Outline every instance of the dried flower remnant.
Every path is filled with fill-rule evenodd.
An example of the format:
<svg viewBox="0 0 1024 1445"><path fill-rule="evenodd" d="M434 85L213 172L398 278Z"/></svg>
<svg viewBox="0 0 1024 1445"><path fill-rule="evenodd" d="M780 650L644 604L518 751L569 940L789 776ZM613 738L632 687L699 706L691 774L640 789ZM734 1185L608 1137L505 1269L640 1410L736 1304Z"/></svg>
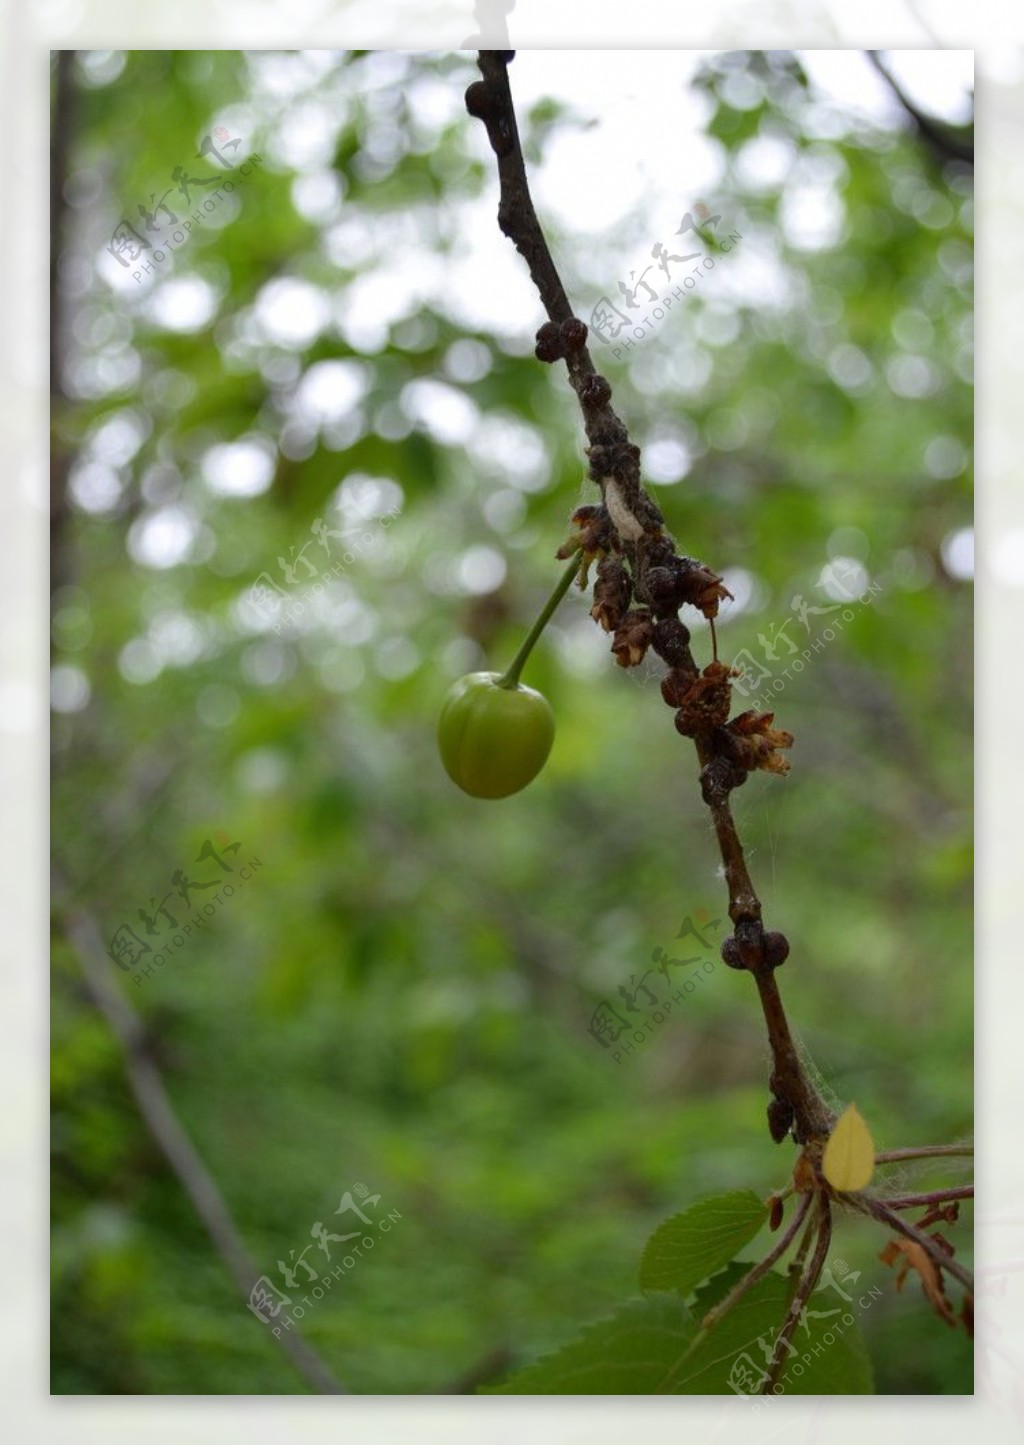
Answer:
<svg viewBox="0 0 1024 1445"><path fill-rule="evenodd" d="M633 609L628 612L615 632L612 644L612 651L619 666L626 668L638 665L643 659L650 645L653 635L653 620L650 612L645 609Z"/></svg>

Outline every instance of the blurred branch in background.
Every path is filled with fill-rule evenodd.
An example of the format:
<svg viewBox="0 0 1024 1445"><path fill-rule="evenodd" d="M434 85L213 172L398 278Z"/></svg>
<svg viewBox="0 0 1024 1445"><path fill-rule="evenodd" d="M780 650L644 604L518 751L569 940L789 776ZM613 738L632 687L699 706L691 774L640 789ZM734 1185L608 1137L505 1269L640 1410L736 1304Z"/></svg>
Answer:
<svg viewBox="0 0 1024 1445"><path fill-rule="evenodd" d="M940 166L952 160L974 167L973 126L958 132L927 113L911 99L908 93L882 59L883 52L871 50L866 52L877 73L881 76L910 119Z"/></svg>
<svg viewBox="0 0 1024 1445"><path fill-rule="evenodd" d="M62 376L61 356L64 339L63 289L59 283L59 267L63 256L67 218L66 187L74 113L75 90L72 81L73 51L61 51L56 53L50 153L49 352L49 374L51 422L50 481L50 522L51 596L65 580L64 527L68 512L67 479L71 458L68 448L58 441L59 428L54 424L59 420L65 399Z"/></svg>
<svg viewBox="0 0 1024 1445"><path fill-rule="evenodd" d="M246 1301L261 1273L245 1247L222 1194L176 1114L161 1075L150 1053L146 1027L137 1012L108 978L109 965L100 930L93 916L79 905L66 906L67 886L58 875L54 881L54 900L58 909L64 911L64 933L76 952L91 998L123 1046L128 1079L144 1120L176 1178L193 1205L213 1245ZM274 1336L295 1367L320 1394L348 1393L294 1325Z"/></svg>

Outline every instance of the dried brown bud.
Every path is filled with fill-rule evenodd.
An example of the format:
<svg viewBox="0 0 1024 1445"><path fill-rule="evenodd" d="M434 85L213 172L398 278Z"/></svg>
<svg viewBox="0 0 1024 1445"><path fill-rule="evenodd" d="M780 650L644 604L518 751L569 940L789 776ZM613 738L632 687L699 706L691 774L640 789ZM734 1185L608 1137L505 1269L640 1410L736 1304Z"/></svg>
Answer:
<svg viewBox="0 0 1024 1445"><path fill-rule="evenodd" d="M754 710L748 710L731 721L725 731L723 744L731 759L747 771L760 769L783 775L790 770L790 763L781 756L778 750L791 748L794 740L792 733L773 728L774 713L759 714Z"/></svg>
<svg viewBox="0 0 1024 1445"><path fill-rule="evenodd" d="M667 557L658 557L659 565L648 568L643 577L643 587L657 616L667 618L675 614L684 603L695 606L709 619L717 615L719 600L732 596L722 583L722 579L705 566L693 559L671 554Z"/></svg>
<svg viewBox="0 0 1024 1445"><path fill-rule="evenodd" d="M492 114L493 106L489 88L483 80L478 80L469 85L465 93L465 103L468 113L478 119L485 120Z"/></svg>
<svg viewBox="0 0 1024 1445"><path fill-rule="evenodd" d="M730 791L741 786L747 781L748 773L726 757L720 754L713 758L700 772L700 782L703 799L709 807L714 806L727 796Z"/></svg>
<svg viewBox="0 0 1024 1445"><path fill-rule="evenodd" d="M686 670L692 668L696 672L689 649L690 632L678 618L659 619L655 624L652 645L655 651L670 668Z"/></svg>
<svg viewBox="0 0 1024 1445"><path fill-rule="evenodd" d="M580 318L572 317L561 323L560 331L563 348L565 352L575 352L585 346L588 334L588 328Z"/></svg>
<svg viewBox="0 0 1024 1445"><path fill-rule="evenodd" d="M727 664L715 661L707 665L701 675L694 680L681 705L675 720L676 727L683 735L693 737L707 733L727 720L731 704L731 687L730 678L736 674Z"/></svg>
<svg viewBox="0 0 1024 1445"><path fill-rule="evenodd" d="M615 633L611 649L619 666L628 667L638 665L643 659L649 646L653 633L653 620L649 611L645 609L634 609L627 612L622 622Z"/></svg>
<svg viewBox="0 0 1024 1445"><path fill-rule="evenodd" d="M742 919L736 924L735 935L739 956L745 968L752 970L758 969L763 961L763 943L764 935L760 920Z"/></svg>
<svg viewBox="0 0 1024 1445"><path fill-rule="evenodd" d="M678 559L678 591L680 603L688 603L699 609L706 618L711 619L717 616L720 601L733 596L724 585L721 578L704 565L694 559L684 557Z"/></svg>
<svg viewBox="0 0 1024 1445"><path fill-rule="evenodd" d="M720 950L723 961L730 967L736 969L741 969L745 967L740 957L739 945L732 935L723 940Z"/></svg>
<svg viewBox="0 0 1024 1445"><path fill-rule="evenodd" d="M612 528L609 514L603 505L589 504L577 508L571 515L571 531L556 553L557 558L565 560L581 549L589 559L612 550Z"/></svg>
<svg viewBox="0 0 1024 1445"><path fill-rule="evenodd" d="M768 1200L769 1216L769 1226L770 1232L775 1232L781 1224L784 1216L784 1204L780 1195L772 1194Z"/></svg>
<svg viewBox="0 0 1024 1445"><path fill-rule="evenodd" d="M632 583L623 563L617 558L605 557L598 565L590 616L607 632L614 632L620 625L628 609L632 594Z"/></svg>
<svg viewBox="0 0 1024 1445"><path fill-rule="evenodd" d="M776 968L785 962L789 955L790 949L789 942L781 932L772 931L764 933L764 960L769 967Z"/></svg>
<svg viewBox="0 0 1024 1445"><path fill-rule="evenodd" d="M656 616L660 619L668 619L676 614L683 600L680 585L681 579L677 570L670 566L659 566L648 569L643 576L643 586Z"/></svg>
<svg viewBox="0 0 1024 1445"><path fill-rule="evenodd" d="M767 1112L770 1135L776 1143L781 1143L789 1133L793 1125L795 1116L792 1105L786 1100L775 1098L768 1105Z"/></svg>
<svg viewBox="0 0 1024 1445"><path fill-rule="evenodd" d="M564 356L559 328L555 323L549 321L542 324L536 335L536 341L535 354L538 360L545 362L554 362Z"/></svg>
<svg viewBox="0 0 1024 1445"><path fill-rule="evenodd" d="M672 669L662 680L661 685L662 697L667 705L674 708L680 708L683 704L688 693L699 674L695 670L683 669Z"/></svg>
<svg viewBox="0 0 1024 1445"><path fill-rule="evenodd" d="M604 407L610 401L612 393L611 385L603 375L597 374L591 374L586 377L580 387L580 399L586 405L596 408Z"/></svg>

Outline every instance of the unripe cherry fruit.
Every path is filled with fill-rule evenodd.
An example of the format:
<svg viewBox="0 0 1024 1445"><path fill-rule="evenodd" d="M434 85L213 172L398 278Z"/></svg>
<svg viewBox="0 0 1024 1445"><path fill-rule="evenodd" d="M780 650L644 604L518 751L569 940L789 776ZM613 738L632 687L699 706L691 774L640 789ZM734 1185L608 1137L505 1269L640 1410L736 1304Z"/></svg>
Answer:
<svg viewBox="0 0 1024 1445"><path fill-rule="evenodd" d="M458 679L447 692L438 722L438 743L443 764L450 778L468 795L483 799L501 799L522 790L538 775L549 755L555 735L555 719L551 706L542 694L526 685L501 686L503 675L495 672L475 672Z"/></svg>

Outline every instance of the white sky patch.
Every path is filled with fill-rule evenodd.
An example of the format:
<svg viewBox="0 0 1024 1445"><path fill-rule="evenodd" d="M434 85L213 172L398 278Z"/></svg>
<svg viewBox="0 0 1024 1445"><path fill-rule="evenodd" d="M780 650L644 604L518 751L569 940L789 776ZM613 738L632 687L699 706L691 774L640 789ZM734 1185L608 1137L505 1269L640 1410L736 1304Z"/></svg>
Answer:
<svg viewBox="0 0 1024 1445"><path fill-rule="evenodd" d="M836 191L830 183L795 184L783 193L780 213L783 229L789 243L800 251L821 250L834 247L841 238L845 216L845 209Z"/></svg>
<svg viewBox="0 0 1024 1445"><path fill-rule="evenodd" d="M941 479L950 479L961 474L966 467L968 459L966 449L958 439L948 436L933 437L924 450L924 466L929 475Z"/></svg>
<svg viewBox="0 0 1024 1445"><path fill-rule="evenodd" d="M466 443L470 459L482 466L507 477L513 486L524 492L536 492L544 489L550 481L550 463L545 447L536 431L518 418L500 413L491 413L484 415Z"/></svg>
<svg viewBox="0 0 1024 1445"><path fill-rule="evenodd" d="M461 391L445 383L428 378L421 378L408 383L402 390L400 403L410 420L427 430L434 439L445 445L462 445L471 437L478 423L479 411L475 403Z"/></svg>
<svg viewBox="0 0 1024 1445"><path fill-rule="evenodd" d="M941 547L942 558L945 569L950 576L960 580L972 580L974 575L974 533L971 527L955 530L943 539Z"/></svg>
<svg viewBox="0 0 1024 1445"><path fill-rule="evenodd" d="M789 174L797 157L796 147L791 141L780 136L758 135L745 143L740 149L734 162L734 168L738 178L744 188L753 193L762 193L770 191L781 185Z"/></svg>
<svg viewBox="0 0 1024 1445"><path fill-rule="evenodd" d="M343 513L345 521L353 526L376 519L395 508L401 509L404 502L404 491L397 482L388 477L374 477L364 473L353 473L346 477L333 496L332 506Z"/></svg>
<svg viewBox="0 0 1024 1445"><path fill-rule="evenodd" d="M575 231L609 229L627 215L642 213L652 192L663 192L666 176L678 177L679 215L719 182L722 174L721 148L700 133L708 103L689 86L703 53L694 51L533 50L519 52L516 59L515 86L517 109L524 116L532 104L553 94L562 96L593 125L553 137L539 166L533 169L537 208Z"/></svg>
<svg viewBox="0 0 1024 1445"><path fill-rule="evenodd" d="M213 493L230 497L251 497L265 492L270 486L274 470L274 452L269 442L262 438L242 438L235 442L218 444L210 448L203 456L200 469L204 480Z"/></svg>
<svg viewBox="0 0 1024 1445"><path fill-rule="evenodd" d="M154 288L149 297L146 308L151 319L165 330L181 333L195 332L203 328L214 316L219 298L215 288L197 275L170 278Z"/></svg>
<svg viewBox="0 0 1024 1445"><path fill-rule="evenodd" d="M199 524L193 515L182 506L172 505L150 512L134 522L128 533L127 543L128 551L134 561L150 568L163 569L174 567L187 559L199 531Z"/></svg>
<svg viewBox="0 0 1024 1445"><path fill-rule="evenodd" d="M140 412L124 409L115 413L96 427L87 439L87 451L90 458L118 467L124 466L134 457L151 430L152 422L148 416Z"/></svg>
<svg viewBox="0 0 1024 1445"><path fill-rule="evenodd" d="M179 610L168 610L160 613L150 622L147 636L156 658L163 664L177 666L187 666L199 658L204 652L204 635L202 627L194 618Z"/></svg>
<svg viewBox="0 0 1024 1445"><path fill-rule="evenodd" d="M57 712L71 713L83 710L89 701L91 690L87 676L81 668L68 664L60 664L51 669L50 680L51 708Z"/></svg>
<svg viewBox="0 0 1024 1445"><path fill-rule="evenodd" d="M305 219L321 225L333 219L339 212L343 193L339 176L329 171L320 171L296 176L291 187L292 202L297 212Z"/></svg>
<svg viewBox="0 0 1024 1445"><path fill-rule="evenodd" d="M821 570L817 585L834 601L848 601L862 595L869 586L871 581L870 574L859 558L837 555Z"/></svg>
<svg viewBox="0 0 1024 1445"><path fill-rule="evenodd" d="M457 563L456 576L460 590L471 595L483 595L494 591L502 584L507 572L507 563L499 551L486 545L475 545L466 550Z"/></svg>
<svg viewBox="0 0 1024 1445"><path fill-rule="evenodd" d="M368 388L366 368L357 362L349 360L328 360L315 363L305 372L295 394L295 409L300 416L318 422L342 417L355 407L366 395Z"/></svg>
<svg viewBox="0 0 1024 1445"><path fill-rule="evenodd" d="M309 98L285 109L272 133L268 135L264 146L269 159L285 168L301 172L316 172L331 163L335 147L339 123L338 113L319 100Z"/></svg>
<svg viewBox="0 0 1024 1445"><path fill-rule="evenodd" d="M656 484L670 486L680 482L687 474L691 460L690 450L682 439L677 437L667 437L652 441L643 449L642 468L644 475Z"/></svg>
<svg viewBox="0 0 1024 1445"><path fill-rule="evenodd" d="M160 666L149 643L142 638L134 638L127 643L119 655L118 662L119 671L126 680L138 686L152 681L160 674Z"/></svg>
<svg viewBox="0 0 1024 1445"><path fill-rule="evenodd" d="M906 91L911 99L936 116L952 123L968 119L968 90L973 84L974 69L972 51L927 49L923 50L894 50L883 53L883 62ZM888 86L859 49L798 51L799 59L813 82L828 97L852 112L889 127L904 113Z"/></svg>
<svg viewBox="0 0 1024 1445"><path fill-rule="evenodd" d="M331 300L324 291L306 281L288 277L275 279L264 286L257 297L254 308L254 318L257 328L265 339L282 345L305 349L331 323Z"/></svg>
<svg viewBox="0 0 1024 1445"><path fill-rule="evenodd" d="M74 505L83 511L94 514L103 514L115 508L121 496L122 484L115 470L111 467L99 462L86 461L72 466L68 483L69 493Z"/></svg>
<svg viewBox="0 0 1024 1445"><path fill-rule="evenodd" d="M733 595L732 601L727 599L721 604L717 625L721 627L736 619L744 613L762 611L770 595L768 588L754 573L742 568L728 568L723 571L722 576L724 584Z"/></svg>

